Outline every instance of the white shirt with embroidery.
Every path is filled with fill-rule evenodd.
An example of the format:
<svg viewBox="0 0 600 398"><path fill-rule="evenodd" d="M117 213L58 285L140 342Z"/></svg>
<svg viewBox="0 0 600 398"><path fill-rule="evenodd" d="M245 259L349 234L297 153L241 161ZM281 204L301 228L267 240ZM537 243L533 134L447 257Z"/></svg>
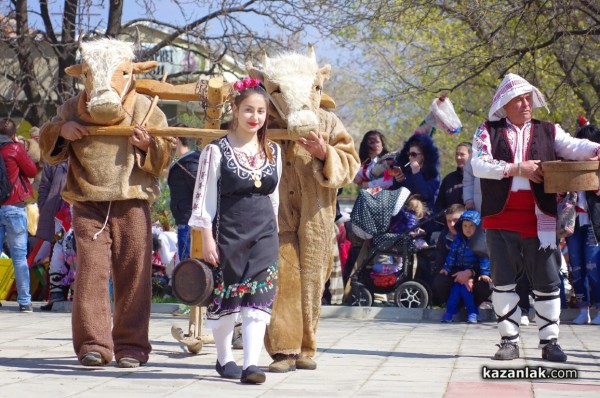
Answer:
<svg viewBox="0 0 600 398"><path fill-rule="evenodd" d="M222 154L218 145L212 144L208 144L201 153L194 192L194 199L191 216L188 223L193 229L208 228L212 228L212 222L216 215L218 204L218 183L221 173L221 162ZM278 147L277 165L278 181L276 186L274 192L269 195L276 218L278 214L279 198L278 189L282 171L281 151ZM236 163L239 162L236 156L232 155ZM262 167L266 167L267 163Z"/></svg>
<svg viewBox="0 0 600 398"><path fill-rule="evenodd" d="M473 141L473 155L471 161L473 173L476 177L500 180L508 177L511 164L503 160L493 159L490 136L486 121L477 128ZM574 138L563 130L559 125L555 123L555 131L554 150L558 157L571 160L587 160L595 156L600 148L598 144L587 140ZM514 158L514 163L519 163L526 160L526 145L530 138L532 124L530 120L521 129L506 119L508 142ZM525 177L513 176L511 191L530 190L529 180Z"/></svg>

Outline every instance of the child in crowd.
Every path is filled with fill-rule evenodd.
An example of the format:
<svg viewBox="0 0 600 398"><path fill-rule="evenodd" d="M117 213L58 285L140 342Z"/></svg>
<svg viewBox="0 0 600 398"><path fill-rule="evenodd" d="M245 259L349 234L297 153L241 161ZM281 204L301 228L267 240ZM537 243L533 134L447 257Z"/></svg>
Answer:
<svg viewBox="0 0 600 398"><path fill-rule="evenodd" d="M410 231L409 236L415 240L415 244L417 248L427 247L427 242L420 236L423 236L425 232L423 229L414 227L427 215L428 210L424 202L419 199L417 195L411 195L406 201L404 205L396 215L392 217L389 228L389 232L397 234L401 234Z"/></svg>
<svg viewBox="0 0 600 398"><path fill-rule="evenodd" d="M446 227L440 232L439 237L436 243L436 250L435 263L438 267L445 263L447 256L450 251L450 247L457 234L455 226L458 220L465 210L465 206L461 204L453 204L448 207L445 214Z"/></svg>
<svg viewBox="0 0 600 398"><path fill-rule="evenodd" d="M474 279L489 282L490 265L488 257L479 257L475 255L469 246L469 242L475 233L481 222L480 216L478 212L473 210L468 210L461 215L456 224L456 237L450 247L450 251L442 268L440 274L447 275L451 275L459 271L468 270L472 273L472 277L464 285L455 281L452 286L445 313L442 317L442 322L451 322L454 315L458 312L460 301L462 300L467 309L467 323L477 323L478 310L472 290L473 288Z"/></svg>

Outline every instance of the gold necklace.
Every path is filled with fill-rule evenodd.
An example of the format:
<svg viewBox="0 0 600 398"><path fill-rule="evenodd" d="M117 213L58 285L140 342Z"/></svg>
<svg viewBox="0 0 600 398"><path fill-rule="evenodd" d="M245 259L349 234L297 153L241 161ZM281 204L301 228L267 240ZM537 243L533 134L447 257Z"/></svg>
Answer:
<svg viewBox="0 0 600 398"><path fill-rule="evenodd" d="M246 164L251 170L250 175L253 181L256 188L260 188L262 185L261 178L262 174L259 169L256 165L258 161L257 158L260 158L260 153L255 154L254 156L250 156L240 149L234 148L235 152L239 154L243 155Z"/></svg>

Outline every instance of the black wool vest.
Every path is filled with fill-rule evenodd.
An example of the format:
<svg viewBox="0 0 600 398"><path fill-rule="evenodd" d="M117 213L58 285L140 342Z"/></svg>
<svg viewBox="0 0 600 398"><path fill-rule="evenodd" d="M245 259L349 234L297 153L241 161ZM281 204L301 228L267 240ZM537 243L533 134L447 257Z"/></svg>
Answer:
<svg viewBox="0 0 600 398"><path fill-rule="evenodd" d="M555 129L554 124L532 119L532 132L528 140L525 144L525 160L536 160L547 161L558 160L554 149ZM500 214L506 205L513 177L509 177L498 180L481 178L482 202L482 217ZM487 125L491 143L491 153L494 159L514 163L514 157L507 138L507 131L506 118L499 121L488 121ZM543 183L535 183L529 181L537 205L545 214L556 216L557 212L556 201L556 194L544 193Z"/></svg>

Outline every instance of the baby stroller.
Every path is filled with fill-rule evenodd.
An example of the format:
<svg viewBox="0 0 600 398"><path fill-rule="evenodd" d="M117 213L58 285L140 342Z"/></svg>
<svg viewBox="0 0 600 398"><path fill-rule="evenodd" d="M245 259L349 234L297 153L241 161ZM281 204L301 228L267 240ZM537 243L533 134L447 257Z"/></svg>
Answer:
<svg viewBox="0 0 600 398"><path fill-rule="evenodd" d="M419 247L409 233L432 221L443 213L437 214L420 222L408 231L401 234L388 233L391 218L399 212L411 193L404 187L397 190L384 190L374 193L368 190L361 190L351 214L352 232L363 239L371 239L371 248L363 260L357 263L349 278L351 288L346 302L354 306L372 306L374 293L386 294L394 293L394 305L406 308L425 308L430 304L431 289L426 281L415 277L420 262L430 262L434 255L434 247Z"/></svg>

